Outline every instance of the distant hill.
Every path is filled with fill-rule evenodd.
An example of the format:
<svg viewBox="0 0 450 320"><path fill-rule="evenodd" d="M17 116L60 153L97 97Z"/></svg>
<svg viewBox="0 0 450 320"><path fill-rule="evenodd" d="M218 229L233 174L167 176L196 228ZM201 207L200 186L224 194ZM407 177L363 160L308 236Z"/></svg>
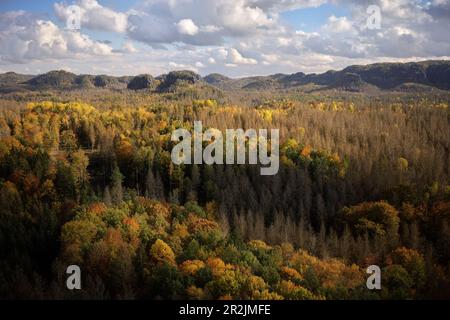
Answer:
<svg viewBox="0 0 450 320"><path fill-rule="evenodd" d="M220 74L214 73L215 74L211 74L203 78L203 80L212 85L222 83L233 79L230 78Z"/></svg>
<svg viewBox="0 0 450 320"><path fill-rule="evenodd" d="M168 75L163 75L157 78L160 82L160 83L157 89L160 92L174 92L181 88L186 86L198 84L203 81L201 76L191 71L174 71L167 74Z"/></svg>
<svg viewBox="0 0 450 320"><path fill-rule="evenodd" d="M18 74L14 72L6 72L8 73L0 74L0 92L11 92L20 91L24 90L21 85L21 84L26 82L33 78L33 76L31 75L26 75Z"/></svg>
<svg viewBox="0 0 450 320"><path fill-rule="evenodd" d="M126 88L127 84L131 81L132 77L115 77L104 75L77 75L73 73L61 70L51 71L47 73L35 76L29 75L23 75L10 72L4 74L0 74L0 92L10 92L28 90L45 90L49 89L62 90L85 89L96 88Z"/></svg>
<svg viewBox="0 0 450 320"><path fill-rule="evenodd" d="M59 71L52 71L35 77L29 80L26 84L33 87L40 88L56 88L67 89L77 84L77 78L79 79L79 83L83 83L85 81L82 81L83 76L77 77L75 74L61 70Z"/></svg>
<svg viewBox="0 0 450 320"><path fill-rule="evenodd" d="M149 89L154 84L155 80L151 75L145 74L144 75L140 75L135 77L127 84L127 88L131 90L138 90Z"/></svg>
<svg viewBox="0 0 450 320"><path fill-rule="evenodd" d="M8 73L0 74L0 83L7 85L11 85L27 81L34 77L31 75L26 75L18 74L14 72L6 72Z"/></svg>
<svg viewBox="0 0 450 320"><path fill-rule="evenodd" d="M380 63L363 66L350 66L340 71L330 71L320 74L307 74L300 72L288 75L284 74L278 74L267 76L259 76L234 79L218 74L211 74L203 78L199 75L191 71L174 71L154 78L148 75L116 77L104 75L78 75L64 71L53 71L37 76L23 75L12 72L0 74L0 92L10 92L28 90L43 90L47 89L62 90L101 88L140 90L148 90L163 93L174 93L178 91L193 90L197 89L206 92L218 89L228 91L240 90L257 91L284 90L299 88L312 88L316 90L323 90L332 89L355 92L364 92L382 90L405 92L425 92L433 90L450 90L450 61L425 61L416 63Z"/></svg>
<svg viewBox="0 0 450 320"><path fill-rule="evenodd" d="M232 79L216 74L205 77L204 80L213 85L224 90L265 90L288 89L312 84L320 86L324 89L340 89L346 91L364 91L370 88L374 89L404 91L406 87L409 90L427 90L426 86L444 90L450 90L450 61L425 61L416 63L381 63L362 66L350 66L341 71L330 71L320 74L306 74L301 72L288 75L279 74L263 77L253 77L236 79ZM412 86L412 84L417 84L417 86Z"/></svg>

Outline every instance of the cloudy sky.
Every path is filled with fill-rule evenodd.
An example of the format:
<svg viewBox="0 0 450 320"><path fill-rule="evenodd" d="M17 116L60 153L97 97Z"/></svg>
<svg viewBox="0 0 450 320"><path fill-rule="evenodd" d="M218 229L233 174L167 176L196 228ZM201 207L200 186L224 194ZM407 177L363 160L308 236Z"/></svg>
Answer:
<svg viewBox="0 0 450 320"><path fill-rule="evenodd" d="M450 0L200 0L60 0L0 0L0 72L13 71L35 75L59 68L77 73L128 75L147 73L158 75L171 70L189 69L204 75L215 72L234 77L277 73L322 72L331 69L339 69L352 64L363 64L384 61L414 61L430 59L450 59ZM379 8L381 20L377 20L376 8Z"/></svg>

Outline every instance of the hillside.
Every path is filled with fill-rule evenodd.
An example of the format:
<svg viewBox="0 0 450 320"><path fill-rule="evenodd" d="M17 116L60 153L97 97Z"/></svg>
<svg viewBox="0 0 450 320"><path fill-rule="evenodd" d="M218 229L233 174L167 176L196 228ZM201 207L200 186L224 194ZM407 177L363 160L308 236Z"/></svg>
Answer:
<svg viewBox="0 0 450 320"><path fill-rule="evenodd" d="M25 83L27 81L33 78L33 76L31 75L26 75L18 74L14 72L6 72L8 73L0 74L0 92L11 92L23 90L20 85L21 83Z"/></svg>
<svg viewBox="0 0 450 320"><path fill-rule="evenodd" d="M86 90L98 88L113 89L126 89L135 91L148 90L149 92L164 93L178 93L186 91L196 91L200 95L204 92L210 92L214 96L220 95L220 91L203 80L201 76L191 71L174 71L167 74L161 75L155 78L147 74L135 76L130 76L116 77L104 75L77 75L73 73L61 70L58 70L35 76L27 75L23 75L11 72L0 74L0 92L7 93L7 92L30 91L53 90L67 91L76 90Z"/></svg>
<svg viewBox="0 0 450 320"><path fill-rule="evenodd" d="M405 85L410 84L417 84L421 86L413 86L417 90L422 90L429 91L431 87L443 90L450 90L450 61L425 61L416 63L381 63L363 66L350 66L340 71L328 71L322 74L307 74L300 72L289 75L272 75L264 77L252 77L236 79L231 79L217 75L213 77L209 76L204 78L208 83L224 90L234 90L238 89L249 90L265 90L288 89L312 84L320 86L324 89L340 89L346 91L364 91L370 88L376 88L382 90L387 90L402 91ZM414 88L409 85L409 89Z"/></svg>
<svg viewBox="0 0 450 320"><path fill-rule="evenodd" d="M416 63L380 63L363 66L350 66L340 71L331 70L321 74L307 74L300 72L288 75L280 74L233 79L220 74L211 74L203 78L199 75L191 71L174 71L154 78L150 75L116 77L104 75L78 75L64 71L53 71L35 76L18 74L13 72L0 74L0 92L10 92L28 90L70 90L100 88L140 90L146 89L152 91L162 93L173 93L193 86L201 91L205 89L214 91L213 87L227 91L234 91L238 90L255 91L287 90L304 87L312 87L316 90L336 89L341 91L364 92L383 90L405 92L426 92L434 90L450 90L450 61L425 61Z"/></svg>

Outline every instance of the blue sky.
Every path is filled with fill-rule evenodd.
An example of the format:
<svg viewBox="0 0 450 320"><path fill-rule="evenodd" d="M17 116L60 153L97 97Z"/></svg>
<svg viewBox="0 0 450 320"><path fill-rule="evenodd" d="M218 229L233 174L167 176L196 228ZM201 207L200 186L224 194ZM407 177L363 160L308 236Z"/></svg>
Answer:
<svg viewBox="0 0 450 320"><path fill-rule="evenodd" d="M56 2L53 0L2 0L0 3L0 7L1 11L19 10L23 10L35 12L48 13L53 13L53 4ZM111 0L103 0L98 2L107 7L109 7L118 11L125 11L129 8L133 6L137 1ZM64 1L67 3L76 3L76 1Z"/></svg>
<svg viewBox="0 0 450 320"><path fill-rule="evenodd" d="M363 64L385 61L414 61L439 58L446 59L450 56L450 0L392 0L388 2L380 0L175 0L170 2L163 0L144 1L94 0L55 1L51 0L0 0L0 72L13 71L28 73L40 73L55 69L65 69L78 73L106 73L115 75L149 73L156 75L172 70L187 69L203 74L218 72L234 77L275 73L316 72L342 68L352 64ZM75 4L80 8L81 30L68 30L65 25L68 18L68 6ZM367 27L368 5L375 5L379 12L380 26L374 30Z"/></svg>
<svg viewBox="0 0 450 320"><path fill-rule="evenodd" d="M348 16L351 14L346 6L337 6L333 4L324 4L320 6L315 8L311 8L299 9L291 11L283 12L281 16L283 20L297 30L302 30L308 32L313 32L318 30L321 26L325 24L330 16L334 15L339 17Z"/></svg>

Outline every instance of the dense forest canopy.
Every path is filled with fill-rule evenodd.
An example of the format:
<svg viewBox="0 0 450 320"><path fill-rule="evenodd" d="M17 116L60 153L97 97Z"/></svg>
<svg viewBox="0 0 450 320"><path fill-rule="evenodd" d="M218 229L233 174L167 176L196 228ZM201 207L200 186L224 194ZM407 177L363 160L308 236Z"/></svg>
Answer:
<svg viewBox="0 0 450 320"><path fill-rule="evenodd" d="M358 93L321 92L311 93L292 91L281 93L223 92L201 84L189 74L182 74L188 80L156 79L145 76L131 83L139 88L156 82L170 84L164 92L117 89L88 89L1 94L0 104L0 298L115 298L264 299L379 299L450 298L450 162L449 97L447 93L426 94L386 93L376 97ZM280 170L276 176L261 176L256 165L173 165L170 156L172 148L171 133L178 128L192 129L194 121L202 121L204 129L255 128L280 129ZM83 270L83 291L73 293L65 288L65 268L73 263ZM374 263L383 269L383 287L379 292L366 289L366 268Z"/></svg>

